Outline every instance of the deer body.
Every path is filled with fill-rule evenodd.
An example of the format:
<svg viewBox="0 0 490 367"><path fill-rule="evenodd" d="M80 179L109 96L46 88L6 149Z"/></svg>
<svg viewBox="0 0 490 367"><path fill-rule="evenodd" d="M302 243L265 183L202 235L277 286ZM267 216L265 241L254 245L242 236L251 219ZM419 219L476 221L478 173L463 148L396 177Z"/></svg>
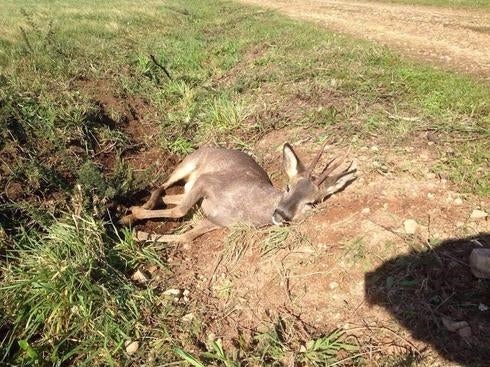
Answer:
<svg viewBox="0 0 490 367"><path fill-rule="evenodd" d="M238 223L244 223L256 226L262 226L274 224L279 225L290 222L312 204L337 191L356 178L356 169L350 166L338 175L328 176L340 163L331 161L317 178L313 176L313 170L320 157L323 147L310 167L306 169L289 144L285 144L283 151L284 168L289 178L288 191L282 191L273 186L267 173L252 157L241 151L216 148L201 148L192 153L181 162L163 185L152 193L150 198L142 207L131 207L131 214L122 218L122 224L131 224L134 220L160 217L175 218L183 217L195 204L202 200L201 207L205 218L188 232L177 235L153 235L141 232L136 235L138 240L154 240L164 242L188 242L200 235L220 227L230 227ZM186 182L183 194L162 196L163 192L169 187L182 180ZM176 205L170 208L153 210L161 199L166 205Z"/></svg>
<svg viewBox="0 0 490 367"><path fill-rule="evenodd" d="M189 155L175 171L184 173L188 170L192 170L185 186L185 192L189 192L197 186L202 198L201 207L205 216L213 223L222 227L230 227L238 223L246 223L258 226L272 224L272 215L280 200L282 192L274 187L264 169L258 165L254 159L244 152L233 150L214 148L202 148ZM169 181L180 178L181 174L174 177L170 177ZM168 180L164 186L171 184ZM198 178L194 172L199 172Z"/></svg>

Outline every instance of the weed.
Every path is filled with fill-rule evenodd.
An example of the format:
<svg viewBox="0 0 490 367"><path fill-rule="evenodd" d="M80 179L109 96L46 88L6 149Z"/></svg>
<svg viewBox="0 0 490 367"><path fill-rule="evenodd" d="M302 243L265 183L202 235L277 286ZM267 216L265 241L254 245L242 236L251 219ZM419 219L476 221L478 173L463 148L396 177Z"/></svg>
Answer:
<svg viewBox="0 0 490 367"><path fill-rule="evenodd" d="M342 246L344 250L344 256L348 263L353 265L363 261L366 259L367 255L364 242L362 237L358 237L351 240L344 242Z"/></svg>
<svg viewBox="0 0 490 367"><path fill-rule="evenodd" d="M169 148L172 153L177 154L183 155L187 155L193 151L193 146L191 142L187 140L180 137L177 137L176 139L169 144Z"/></svg>
<svg viewBox="0 0 490 367"><path fill-rule="evenodd" d="M360 349L355 345L345 341L345 333L340 330L336 330L327 335L310 341L305 344L304 351L302 357L302 362L310 364L313 366L324 366L335 362L339 351L343 350L352 353L356 352Z"/></svg>

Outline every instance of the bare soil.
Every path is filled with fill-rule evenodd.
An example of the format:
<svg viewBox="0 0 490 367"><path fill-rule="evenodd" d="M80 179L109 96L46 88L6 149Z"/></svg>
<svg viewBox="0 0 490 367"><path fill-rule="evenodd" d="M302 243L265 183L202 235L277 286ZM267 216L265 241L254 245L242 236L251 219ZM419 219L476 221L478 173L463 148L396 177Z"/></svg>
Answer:
<svg viewBox="0 0 490 367"><path fill-rule="evenodd" d="M490 306L490 284L472 277L467 258L472 248L479 246L490 247L490 224L488 220L470 220L470 214L474 208L489 209L490 200L456 192L448 182L433 173L435 163L429 146L416 148L405 147L396 152L366 145L351 155L359 164L360 176L351 186L323 203L303 222L293 225L287 246L263 255L261 246L264 236L258 238L247 232L241 233L242 240L232 242L227 239L228 230L219 230L203 236L190 245L174 248L169 263L174 274L170 282L174 288L188 289L196 313L202 313L208 333L214 333L230 349L239 335L246 337L264 329L281 316L300 322L310 334L321 335L340 327L355 335L363 345L370 345L374 351L370 357L374 361L392 355L416 356L428 365L447 365L448 361L481 366L490 355L490 317L487 311L478 311L480 307ZM314 144L315 131L285 129L269 133L256 146L254 151L277 185L284 185L281 163L281 147L284 141L296 142L300 155L307 160L312 158L318 146ZM471 336L464 337L444 329L442 318L468 322L473 330ZM416 234L406 234L403 222L409 218L417 222ZM329 146L327 156L339 154L344 150L339 146Z"/></svg>
<svg viewBox="0 0 490 367"><path fill-rule="evenodd" d="M443 67L476 75L490 82L490 13L487 9L473 10L411 5L390 4L371 1L313 0L239 0L244 3L275 9L292 17L314 21L332 30L377 42L395 48L403 54L434 63Z"/></svg>

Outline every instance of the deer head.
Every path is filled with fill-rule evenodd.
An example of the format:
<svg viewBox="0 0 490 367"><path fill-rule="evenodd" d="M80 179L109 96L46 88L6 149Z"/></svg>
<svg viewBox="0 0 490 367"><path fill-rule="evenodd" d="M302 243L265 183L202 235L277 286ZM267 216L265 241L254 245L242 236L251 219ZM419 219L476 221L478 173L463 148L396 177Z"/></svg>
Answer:
<svg viewBox="0 0 490 367"><path fill-rule="evenodd" d="M287 188L272 216L272 222L277 225L281 225L290 222L302 214L314 204L320 202L329 196L342 189L358 177L356 175L357 169L352 162L343 170L336 174L332 174L342 163L345 159L345 156L341 158L335 158L329 161L317 177L315 176L314 171L320 159L327 142L325 142L310 165L306 168L292 148L290 144L286 143L283 148L283 162L284 168L288 177L288 183Z"/></svg>

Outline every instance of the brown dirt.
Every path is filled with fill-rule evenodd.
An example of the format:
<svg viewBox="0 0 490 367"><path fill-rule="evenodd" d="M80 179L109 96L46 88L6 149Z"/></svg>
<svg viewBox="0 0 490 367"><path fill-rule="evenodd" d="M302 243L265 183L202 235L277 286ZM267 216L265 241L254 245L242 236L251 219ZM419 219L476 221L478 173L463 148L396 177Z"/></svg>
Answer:
<svg viewBox="0 0 490 367"><path fill-rule="evenodd" d="M111 127L117 127L123 131L130 141L130 145L123 153L123 157L131 166L135 172L146 172L152 167L160 172L174 166L176 162L176 157L162 152L157 146L159 130L157 122L159 118L155 109L144 99L134 96L118 96L109 80L77 80L74 87L81 90L89 96L100 109L98 118ZM104 151L104 147L98 147L96 154L98 162L102 164L108 172L115 164L116 156L112 150Z"/></svg>
<svg viewBox="0 0 490 367"><path fill-rule="evenodd" d="M83 91L99 108L97 118L110 127L120 129L130 140L129 147L122 153L122 157L131 167L135 175L144 176L143 181L149 185L140 191L133 194L126 198L119 198L120 202L111 204L118 210L117 215L122 215L126 207L138 204L149 195L156 183L148 181L148 177L159 178L167 174L177 163L177 157L161 150L158 146L158 115L156 111L148 102L137 96L119 96L109 80L99 79L101 80L76 80L74 87ZM115 149L108 149L103 146L96 147L95 160L104 172L112 172L117 162L117 155ZM173 230L179 226L180 222L147 221L136 225L136 229L150 232L163 233Z"/></svg>
<svg viewBox="0 0 490 367"><path fill-rule="evenodd" d="M321 204L312 215L293 227L287 247L264 256L260 256L260 239L244 233L243 239L244 253L236 259L229 259L230 245L225 240L227 231L221 230L204 236L191 245L175 248L169 263L175 275L171 281L172 287L191 289L191 300L204 315L207 333L216 333L230 349L238 334L261 330L283 314L298 319L316 334L324 334L340 326L358 337L360 341L376 346L384 356L402 351L423 354L425 363L446 366L445 360L467 362L475 350L488 351L485 346L490 340L490 317L474 311L479 303L489 306L488 291L470 274L466 259L473 242L464 239L457 247L450 241L443 242L430 257L424 250L434 245L430 240L439 239L466 238L483 233L490 233L490 223L485 220L473 221L468 218L474 208L489 209L490 200L456 192L449 183L431 173L434 164L428 148L404 149L400 152L380 151L367 146L352 154L359 164L360 176L350 187ZM315 147L315 131L296 130L273 131L259 141L254 150L277 185L283 183L280 160L280 148L284 141L295 142L302 157L312 158ZM441 325L442 316L470 322L473 334L467 356L458 352L457 348L469 341L445 330ZM404 284L407 278L421 288L409 288L410 293L403 293L403 286L395 287L397 297L391 297L384 287L391 278ZM437 312L425 305L435 296L458 299L457 305L439 298ZM415 219L419 226L415 235L405 234L404 223L406 219ZM449 277L439 278L443 272L462 274L463 278L447 284ZM416 323L408 316L420 312L429 316ZM377 160L390 163L388 171L378 171ZM342 149L337 145L327 148L330 155L339 154ZM466 295L461 289L480 289ZM455 203L455 198L462 198L462 204ZM413 169L406 170L407 161ZM465 302L473 306L460 306Z"/></svg>
<svg viewBox="0 0 490 367"><path fill-rule="evenodd" d="M379 3L372 1L316 0L299 0L295 1L281 0L240 0L241 2L275 9L292 17L315 21L332 30L381 43L395 48L404 54L432 62L443 67L465 72L482 77L490 82L490 27L490 12L486 9L477 10Z"/></svg>

